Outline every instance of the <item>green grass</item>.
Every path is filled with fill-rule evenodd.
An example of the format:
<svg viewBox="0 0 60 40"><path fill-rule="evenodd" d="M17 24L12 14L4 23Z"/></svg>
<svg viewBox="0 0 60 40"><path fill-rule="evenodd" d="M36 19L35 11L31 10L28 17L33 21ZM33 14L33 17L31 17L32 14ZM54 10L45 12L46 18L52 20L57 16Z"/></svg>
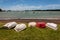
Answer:
<svg viewBox="0 0 60 40"><path fill-rule="evenodd" d="M4 24L5 23L0 22L0 40L60 40L60 25L58 25L58 30L55 31L55 30L48 28L36 28L38 27L32 28L28 28L20 32L17 32L13 29L8 29L2 28Z"/></svg>

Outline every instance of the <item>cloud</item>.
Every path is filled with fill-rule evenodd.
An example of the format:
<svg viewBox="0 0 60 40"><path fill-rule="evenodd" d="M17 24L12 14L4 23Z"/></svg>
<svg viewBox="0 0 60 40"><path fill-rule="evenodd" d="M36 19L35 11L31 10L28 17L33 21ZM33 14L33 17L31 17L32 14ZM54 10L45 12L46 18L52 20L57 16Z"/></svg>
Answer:
<svg viewBox="0 0 60 40"><path fill-rule="evenodd" d="M45 5L33 6L35 5L31 6L32 5L28 6L30 5L25 5L19 4L21 5L14 5L4 9L11 10L31 10L42 9L60 9L60 4L57 4Z"/></svg>
<svg viewBox="0 0 60 40"><path fill-rule="evenodd" d="M5 9L9 10L7 9L12 10L29 10L40 9L42 7L40 6L34 6L22 5L13 5L15 6L11 6Z"/></svg>
<svg viewBox="0 0 60 40"><path fill-rule="evenodd" d="M45 9L60 9L60 4L53 4L49 5L47 5L46 4Z"/></svg>

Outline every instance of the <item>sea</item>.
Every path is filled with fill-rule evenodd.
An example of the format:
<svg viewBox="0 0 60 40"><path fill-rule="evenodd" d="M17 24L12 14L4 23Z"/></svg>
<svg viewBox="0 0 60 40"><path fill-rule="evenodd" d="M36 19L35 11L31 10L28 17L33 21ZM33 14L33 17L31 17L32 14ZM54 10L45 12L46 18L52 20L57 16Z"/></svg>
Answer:
<svg viewBox="0 0 60 40"><path fill-rule="evenodd" d="M5 20L10 19L60 19L60 11L12 11L10 12L0 12L0 20L4 20L3 19Z"/></svg>

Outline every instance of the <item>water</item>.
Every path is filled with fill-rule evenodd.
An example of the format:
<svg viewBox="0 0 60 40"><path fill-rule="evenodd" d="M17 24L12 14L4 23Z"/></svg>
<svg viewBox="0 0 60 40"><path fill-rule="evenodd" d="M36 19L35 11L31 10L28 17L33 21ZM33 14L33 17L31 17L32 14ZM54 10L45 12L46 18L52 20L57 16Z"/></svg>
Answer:
<svg viewBox="0 0 60 40"><path fill-rule="evenodd" d="M51 19L56 18L60 18L60 11L25 11L27 12L23 11L19 11L21 12L0 12L0 19L33 19L31 18L35 19L48 18L53 18Z"/></svg>

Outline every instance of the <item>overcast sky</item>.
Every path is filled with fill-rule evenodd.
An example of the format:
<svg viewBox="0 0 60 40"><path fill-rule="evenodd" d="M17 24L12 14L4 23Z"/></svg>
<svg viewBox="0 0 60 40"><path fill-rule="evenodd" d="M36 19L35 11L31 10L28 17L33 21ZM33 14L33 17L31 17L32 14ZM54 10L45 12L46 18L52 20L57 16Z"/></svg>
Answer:
<svg viewBox="0 0 60 40"><path fill-rule="evenodd" d="M43 9L60 9L60 0L0 0L0 8L7 10L30 10Z"/></svg>

